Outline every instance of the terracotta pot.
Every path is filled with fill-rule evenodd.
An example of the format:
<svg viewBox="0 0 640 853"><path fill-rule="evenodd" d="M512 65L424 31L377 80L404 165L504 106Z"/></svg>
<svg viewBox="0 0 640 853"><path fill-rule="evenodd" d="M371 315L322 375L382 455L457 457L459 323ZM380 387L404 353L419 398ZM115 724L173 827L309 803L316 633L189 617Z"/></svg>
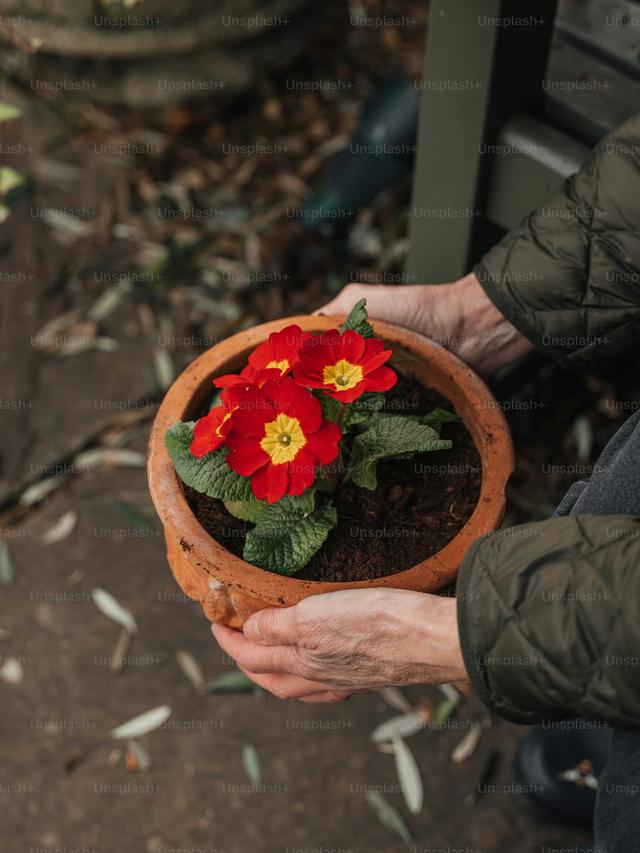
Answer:
<svg viewBox="0 0 640 853"><path fill-rule="evenodd" d="M458 358L433 341L395 325L373 321L375 331L393 350L391 364L413 375L418 381L435 389L449 399L471 434L482 461L483 473L479 502L466 524L443 549L410 569L374 580L346 583L299 580L265 571L232 554L202 528L186 502L181 481L177 477L163 442L166 430L178 421L192 419L213 392L212 378L242 368L250 351L271 333L291 323L298 323L305 331L318 332L337 326L343 317L289 317L245 330L219 343L197 358L174 382L159 409L149 439L148 477L152 499L164 526L169 562L178 583L187 596L200 601L208 620L240 628L251 613L268 606L290 606L308 596L346 588L389 587L433 593L454 580L463 555L474 540L499 526L505 510L505 485L513 469L514 457L509 429L495 399L480 378Z"/></svg>

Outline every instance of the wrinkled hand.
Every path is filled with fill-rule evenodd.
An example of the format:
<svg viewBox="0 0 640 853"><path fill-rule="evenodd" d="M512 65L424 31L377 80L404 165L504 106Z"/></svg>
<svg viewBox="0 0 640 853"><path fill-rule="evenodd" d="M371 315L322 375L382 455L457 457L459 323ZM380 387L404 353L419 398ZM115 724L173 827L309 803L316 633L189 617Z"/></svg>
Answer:
<svg viewBox="0 0 640 853"><path fill-rule="evenodd" d="M241 632L217 624L211 627L220 645L255 683L281 698L313 702L339 702L353 693L380 689L386 686L464 681L467 677L459 644L455 599L414 592L390 589L341 590L311 597L290 608L269 608L252 615Z"/></svg>
<svg viewBox="0 0 640 853"><path fill-rule="evenodd" d="M354 283L347 285L335 298L315 313L334 314L348 313L358 299L367 298L367 311L371 317L392 322L426 335L452 351L480 373L485 375L517 358L533 348L531 343L507 320L488 298L474 274L470 274L454 283L437 285L373 285Z"/></svg>

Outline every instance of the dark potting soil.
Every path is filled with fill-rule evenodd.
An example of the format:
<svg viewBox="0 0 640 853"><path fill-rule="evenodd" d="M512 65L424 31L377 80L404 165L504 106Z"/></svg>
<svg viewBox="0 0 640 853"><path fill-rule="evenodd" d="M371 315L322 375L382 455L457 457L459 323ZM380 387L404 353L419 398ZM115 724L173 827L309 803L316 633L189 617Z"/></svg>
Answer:
<svg viewBox="0 0 640 853"><path fill-rule="evenodd" d="M373 579L405 570L442 549L459 531L473 512L479 496L482 474L481 461L469 433L460 421L443 424L441 436L453 442L452 449L421 454L412 459L383 461L378 464L378 485L375 491L363 489L350 482L341 484L333 497L339 521L319 551L295 577L309 580L347 582ZM190 507L205 530L234 554L241 557L248 524L229 515L222 502L185 487L185 493ZM453 411L450 402L433 390L424 388L408 376L400 375L398 384L386 394L386 410L391 413L424 414L437 407Z"/></svg>

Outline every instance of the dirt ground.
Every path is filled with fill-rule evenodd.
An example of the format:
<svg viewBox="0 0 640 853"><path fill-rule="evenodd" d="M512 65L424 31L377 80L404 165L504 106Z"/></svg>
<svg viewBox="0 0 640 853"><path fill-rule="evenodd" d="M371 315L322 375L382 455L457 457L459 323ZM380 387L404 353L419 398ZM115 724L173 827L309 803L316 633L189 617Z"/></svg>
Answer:
<svg viewBox="0 0 640 853"><path fill-rule="evenodd" d="M351 278L379 281L401 269L406 250L407 184L387 194L362 214L346 246L308 238L283 211L301 201L350 130L363 100L401 55L403 73L418 73L425 28L405 37L376 31L374 45L364 51L361 32L337 38L329 25L295 73L359 80L354 93L279 97L278 81L269 79L246 102L224 116L202 104L144 122L139 116L86 106L70 111L64 101L37 96L4 80L0 98L23 109L21 121L0 126L3 144L15 146L5 162L29 178L27 192L14 206L0 236L0 387L2 434L0 461L1 610L0 625L1 723L0 846L9 853L178 853L370 853L392 853L408 847L379 824L367 803L366 792L378 791L404 815L415 836L415 853L528 853L575 848L589 832L543 819L511 784L513 751L527 730L496 719L467 763L453 764L450 754L483 710L476 698L468 697L442 731L428 729L407 740L422 772L426 801L420 816L408 815L391 756L378 751L368 734L395 713L377 693L327 707L277 701L261 692L200 696L177 664L176 652L189 651L210 679L231 671L197 606L185 600L171 578L140 459L153 413L171 379L200 351L231 332L263 320L313 309ZM547 516L568 484L585 473L638 394L637 365L628 362L597 374L569 377L543 359L495 384L516 439L518 466L510 487L509 523ZM108 735L115 726L165 703L172 714L161 728L139 739L153 760L145 771ZM139 629L121 673L110 671L119 628L97 610L90 593L101 586L135 616ZM225 134L242 142L278 138L290 146L283 154L244 159L220 149ZM500 754L492 789L471 806L465 803L492 748ZM82 450L130 451L129 464L77 463ZM196 223L157 213L190 207L224 210L226 216ZM255 746L262 768L261 783L253 787L241 758L247 743ZM77 521L71 533L54 545L42 537L68 512ZM125 145L144 139L148 154L101 154L100 144ZM405 695L434 707L444 698L437 689L411 688ZM24 507L25 490L53 478L55 489Z"/></svg>
<svg viewBox="0 0 640 853"><path fill-rule="evenodd" d="M176 651L190 651L210 679L234 666L218 649L198 608L185 600L170 577L157 523L144 534L115 509L114 500L126 501L144 513L149 506L144 471L94 470L81 475L14 526L11 547L19 576L13 588L4 593L2 659L18 658L25 673L21 684L2 684L2 828L8 852L42 850L167 853L174 850L283 853L298 851L398 851L405 848L374 820L365 799L366 790L377 790L406 814L417 840L416 850L508 851L518 853L568 847L585 837L578 829L543 822L531 812L522 794L510 790L512 750L526 730L497 720L483 736L476 754L463 766L451 763L451 752L483 712L477 700L469 699L443 731L427 729L407 740L421 769L425 790L425 806L418 818L407 815L391 756L379 753L368 737L372 729L396 713L377 695L360 696L338 706L307 706L258 694L199 696L176 663ZM149 771L127 771L118 745L108 738L112 727L163 703L173 708L167 724L141 739L154 761ZM96 586L109 590L136 618L139 630L120 675L109 670L119 628L98 612L89 594ZM500 766L491 783L507 787L482 795L474 808L464 804L490 747L500 750ZM70 508L80 513L74 534L56 545L42 546L41 535ZM262 763L262 787L253 790L242 764L242 748L253 743ZM443 698L435 688L406 690L410 699L438 704Z"/></svg>

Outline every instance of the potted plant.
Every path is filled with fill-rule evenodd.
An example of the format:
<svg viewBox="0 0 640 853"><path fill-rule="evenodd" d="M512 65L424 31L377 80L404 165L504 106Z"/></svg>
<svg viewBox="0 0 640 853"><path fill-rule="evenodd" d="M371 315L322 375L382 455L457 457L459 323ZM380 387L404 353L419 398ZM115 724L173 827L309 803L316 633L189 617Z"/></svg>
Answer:
<svg viewBox="0 0 640 853"><path fill-rule="evenodd" d="M251 613L268 606L290 606L307 596L344 588L382 586L433 592L454 580L463 555L474 539L499 526L505 507L505 486L513 467L513 449L508 428L496 401L482 381L457 357L433 341L391 324L368 320L363 301L345 318L318 316L294 317L260 325L224 340L196 359L173 384L158 411L150 436L148 473L151 495L165 531L169 562L182 591L200 602L208 619L240 628Z"/></svg>

